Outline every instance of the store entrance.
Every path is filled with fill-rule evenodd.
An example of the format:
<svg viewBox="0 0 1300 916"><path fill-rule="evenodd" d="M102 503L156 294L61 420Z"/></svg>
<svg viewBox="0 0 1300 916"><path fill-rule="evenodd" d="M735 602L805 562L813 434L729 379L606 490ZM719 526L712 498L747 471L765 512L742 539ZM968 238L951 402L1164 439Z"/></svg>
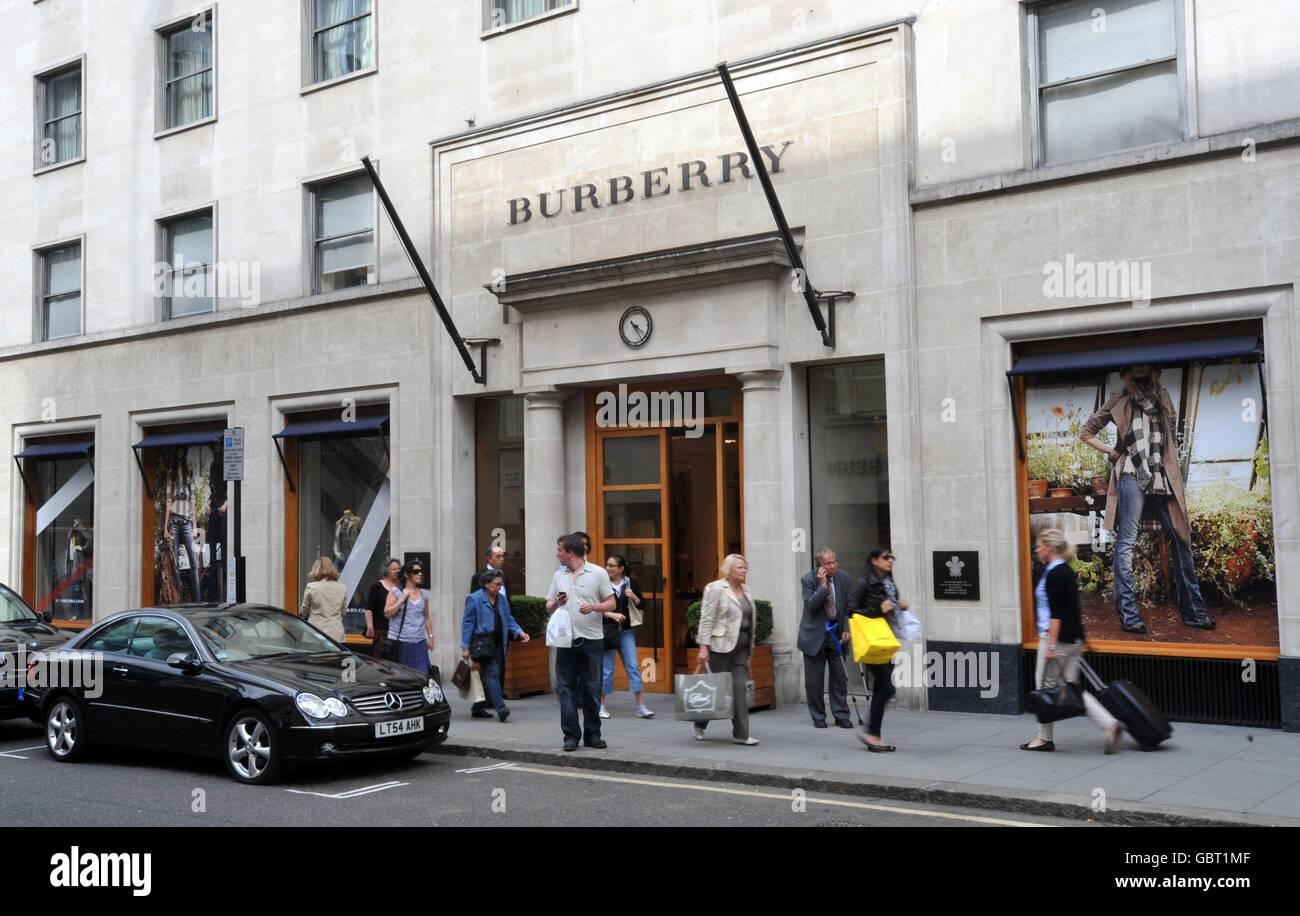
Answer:
<svg viewBox="0 0 1300 916"><path fill-rule="evenodd" d="M742 552L742 501L740 391L729 379L685 380L670 390L689 406L683 416L675 411L658 428L633 425L640 421L637 411L609 411L609 395L627 400L667 394L663 387L654 393L634 386L618 386L619 392L588 391L589 528L593 541L593 563L602 564L613 553L624 556L646 599L643 625L637 628L638 659L645 691L671 693L673 673L686 666L694 654L689 636L691 605L700 600L704 586L715 578L719 562L727 553ZM614 690L627 690L627 680L621 665L616 665Z"/></svg>

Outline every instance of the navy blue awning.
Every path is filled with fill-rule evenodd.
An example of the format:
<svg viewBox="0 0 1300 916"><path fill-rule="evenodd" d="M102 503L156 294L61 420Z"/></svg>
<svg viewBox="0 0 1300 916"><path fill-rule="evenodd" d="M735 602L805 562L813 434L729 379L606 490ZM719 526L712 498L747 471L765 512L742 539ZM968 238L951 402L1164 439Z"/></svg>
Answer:
<svg viewBox="0 0 1300 916"><path fill-rule="evenodd" d="M1011 376L1033 374L1070 372L1103 369L1117 369L1125 365L1140 364L1162 365L1197 360L1222 359L1254 355L1257 351L1259 335L1240 335L1207 339L1137 344L1097 349L1021 356L1007 374Z"/></svg>
<svg viewBox="0 0 1300 916"><path fill-rule="evenodd" d="M183 446L218 443L221 439L224 429L213 429L181 432L161 433L149 433L139 442L131 446L135 449L150 447Z"/></svg>
<svg viewBox="0 0 1300 916"><path fill-rule="evenodd" d="M370 433L378 430L390 419L388 414L358 416L348 422L340 418L294 421L289 422L281 432L274 434L273 439L297 438L341 434L359 434Z"/></svg>
<svg viewBox="0 0 1300 916"><path fill-rule="evenodd" d="M94 447L94 439L87 439L67 442L51 443L39 443L30 445L14 457L16 458L54 458L76 456L84 456Z"/></svg>

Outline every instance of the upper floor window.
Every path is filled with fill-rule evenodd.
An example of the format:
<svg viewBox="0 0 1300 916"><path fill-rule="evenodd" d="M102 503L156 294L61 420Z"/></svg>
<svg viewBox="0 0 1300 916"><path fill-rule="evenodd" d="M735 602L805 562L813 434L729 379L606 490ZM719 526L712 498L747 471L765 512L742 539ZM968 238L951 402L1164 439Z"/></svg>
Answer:
<svg viewBox="0 0 1300 916"><path fill-rule="evenodd" d="M165 318L177 318L213 311L213 217L211 209L175 218L162 223L167 267Z"/></svg>
<svg viewBox="0 0 1300 916"><path fill-rule="evenodd" d="M38 76L38 109L41 123L36 154L36 168L38 169L77 159L83 156L82 129L83 85L81 63Z"/></svg>
<svg viewBox="0 0 1300 916"><path fill-rule="evenodd" d="M316 185L312 188L313 234L315 293L325 293L375 282L376 253L375 248L373 187L367 174L360 174Z"/></svg>
<svg viewBox="0 0 1300 916"><path fill-rule="evenodd" d="M1180 54L1181 0L1110 0L1103 7L1091 0L1074 0L1031 8L1030 14L1033 51L1030 70L1036 77L1036 164L1049 164L1083 159L1183 138L1185 117Z"/></svg>
<svg viewBox="0 0 1300 916"><path fill-rule="evenodd" d="M76 242L69 245L48 249L40 253L41 300L40 305L41 334L43 341L80 335L82 327L82 261L81 242Z"/></svg>
<svg viewBox="0 0 1300 916"><path fill-rule="evenodd" d="M374 67L374 29L373 0L311 0L313 82L322 82Z"/></svg>
<svg viewBox="0 0 1300 916"><path fill-rule="evenodd" d="M163 87L163 109L161 123L163 129L174 128L212 117L215 109L214 88L213 19L209 9L191 19L159 32L163 57L162 75Z"/></svg>
<svg viewBox="0 0 1300 916"><path fill-rule="evenodd" d="M574 5L575 0L485 0L486 29L493 29L518 22L569 6Z"/></svg>

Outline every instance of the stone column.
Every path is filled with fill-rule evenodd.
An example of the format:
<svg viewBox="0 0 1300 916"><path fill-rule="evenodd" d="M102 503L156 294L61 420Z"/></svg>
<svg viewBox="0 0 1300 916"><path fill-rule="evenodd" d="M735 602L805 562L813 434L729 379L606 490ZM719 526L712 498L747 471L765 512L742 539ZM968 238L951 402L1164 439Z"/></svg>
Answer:
<svg viewBox="0 0 1300 916"><path fill-rule="evenodd" d="M525 534L527 545L525 564L529 591L534 595L545 596L557 564L555 560L555 538L565 531L565 469L563 439L563 404L567 393L553 389L524 392L525 406L524 484L525 490Z"/></svg>
<svg viewBox="0 0 1300 916"><path fill-rule="evenodd" d="M749 570L747 582L755 596L771 600L774 619L772 640L778 704L799 702L802 671L794 649L801 609L798 602L796 554L791 549L791 533L794 525L792 467L788 467L793 448L791 421L782 405L783 368L735 371L743 390L743 462L744 548Z"/></svg>

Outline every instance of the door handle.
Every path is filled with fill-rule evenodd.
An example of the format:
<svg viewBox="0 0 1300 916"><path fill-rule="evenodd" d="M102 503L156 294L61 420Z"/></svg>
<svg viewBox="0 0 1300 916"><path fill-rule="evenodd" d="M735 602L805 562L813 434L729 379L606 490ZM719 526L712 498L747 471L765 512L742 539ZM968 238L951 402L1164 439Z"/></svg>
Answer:
<svg viewBox="0 0 1300 916"><path fill-rule="evenodd" d="M124 675L128 673L128 669L126 667L116 666L111 669L114 674L120 675Z"/></svg>

